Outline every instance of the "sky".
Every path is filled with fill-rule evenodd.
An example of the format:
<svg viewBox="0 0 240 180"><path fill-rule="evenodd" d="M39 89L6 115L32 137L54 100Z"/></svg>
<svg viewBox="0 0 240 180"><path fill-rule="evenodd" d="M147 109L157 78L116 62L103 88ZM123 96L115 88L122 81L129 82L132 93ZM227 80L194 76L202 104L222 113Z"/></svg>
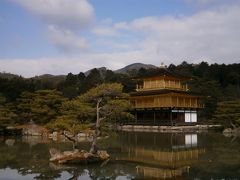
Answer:
<svg viewBox="0 0 240 180"><path fill-rule="evenodd" d="M163 62L167 65L172 63L177 65L184 61L191 63L198 63L202 61L206 61L210 64L214 63L223 64L240 63L240 0L120 0L0 0L0 72L8 72L28 77L44 74L51 74L58 75L63 74L84 72L92 68L105 66L109 69L114 70L121 68L132 63L139 63L152 64L158 66Z"/></svg>

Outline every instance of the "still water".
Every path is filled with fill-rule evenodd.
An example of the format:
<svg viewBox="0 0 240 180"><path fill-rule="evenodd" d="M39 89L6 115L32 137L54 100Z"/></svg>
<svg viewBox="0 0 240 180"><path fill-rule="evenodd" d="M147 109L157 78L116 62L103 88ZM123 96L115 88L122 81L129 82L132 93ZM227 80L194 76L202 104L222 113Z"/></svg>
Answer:
<svg viewBox="0 0 240 180"><path fill-rule="evenodd" d="M60 165L49 163L49 148L56 148L62 150L72 150L72 144L67 142L55 142L48 139L44 139L37 137L21 137L17 138L9 137L0 137L0 179L6 180L19 179L25 180L36 179L87 179L116 179L120 180L129 179L218 179L240 179L240 138L225 137L219 133L203 133L173 134L167 133L163 134L159 133L146 133L120 132L119 134L107 139L99 140L99 149L106 149L111 156L111 160L106 164L82 165L77 165L73 166L69 165ZM79 143L80 149L89 149L90 144L87 142Z"/></svg>

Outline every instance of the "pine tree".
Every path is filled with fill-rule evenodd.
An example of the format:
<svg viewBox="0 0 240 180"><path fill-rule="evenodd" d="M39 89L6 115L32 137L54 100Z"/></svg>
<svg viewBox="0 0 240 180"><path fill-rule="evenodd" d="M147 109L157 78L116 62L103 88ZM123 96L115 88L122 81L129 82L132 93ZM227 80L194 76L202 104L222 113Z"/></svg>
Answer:
<svg viewBox="0 0 240 180"><path fill-rule="evenodd" d="M213 122L215 123L219 123L225 126L226 127L231 127L232 124L240 126L240 99L236 99L238 100L230 101L224 101L220 102L217 104L217 108L212 119Z"/></svg>

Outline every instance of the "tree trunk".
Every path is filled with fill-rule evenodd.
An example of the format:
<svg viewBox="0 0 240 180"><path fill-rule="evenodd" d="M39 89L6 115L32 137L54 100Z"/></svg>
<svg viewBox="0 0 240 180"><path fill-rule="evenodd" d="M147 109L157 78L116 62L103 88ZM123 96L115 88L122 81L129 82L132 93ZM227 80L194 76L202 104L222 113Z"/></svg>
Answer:
<svg viewBox="0 0 240 180"><path fill-rule="evenodd" d="M103 99L99 99L97 100L96 113L97 117L96 121L95 130L95 135L94 135L92 144L89 152L93 154L96 154L97 152L97 147L96 145L97 141L97 137L100 136L100 116L99 114L100 108L99 106L102 100Z"/></svg>
<svg viewBox="0 0 240 180"><path fill-rule="evenodd" d="M73 143L73 150L78 149L77 146L77 142L74 138L67 135L65 131L64 130L63 134L65 137Z"/></svg>
<svg viewBox="0 0 240 180"><path fill-rule="evenodd" d="M235 129L238 127L236 125L231 122L233 121L230 121L230 123L234 130Z"/></svg>

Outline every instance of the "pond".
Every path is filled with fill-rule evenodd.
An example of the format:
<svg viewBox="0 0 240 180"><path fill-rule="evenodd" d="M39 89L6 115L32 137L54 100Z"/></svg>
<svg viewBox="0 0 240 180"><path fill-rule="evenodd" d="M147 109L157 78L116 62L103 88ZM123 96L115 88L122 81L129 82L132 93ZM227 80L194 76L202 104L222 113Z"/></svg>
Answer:
<svg viewBox="0 0 240 180"><path fill-rule="evenodd" d="M111 155L111 160L107 163L103 164L81 165L60 165L49 163L49 148L56 148L63 151L72 149L72 144L68 142L55 142L48 139L44 139L40 137L20 137L16 138L10 137L0 137L0 179L8 180L17 179L76 179L128 179L240 179L240 138L233 139L229 137L225 137L219 133L180 133L176 134L166 133L148 133L120 132L117 134L107 139L103 139L98 142L100 149L106 149ZM90 143L89 142L78 143L81 149L89 149Z"/></svg>

